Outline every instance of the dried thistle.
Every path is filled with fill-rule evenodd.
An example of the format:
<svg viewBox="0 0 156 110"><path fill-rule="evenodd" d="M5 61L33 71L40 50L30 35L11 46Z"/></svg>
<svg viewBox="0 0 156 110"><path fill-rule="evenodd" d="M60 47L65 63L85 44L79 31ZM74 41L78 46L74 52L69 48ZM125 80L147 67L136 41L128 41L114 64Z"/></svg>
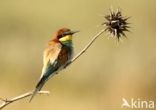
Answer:
<svg viewBox="0 0 156 110"><path fill-rule="evenodd" d="M101 25L105 25L106 27L105 31L109 32L113 37L116 37L119 41L120 37L124 36L125 38L126 36L125 31L129 31L128 28L129 28L128 24L130 24L126 21L130 18L128 17L126 17L122 16L122 14L120 10L118 8L116 12L114 12L111 8L110 13L110 14L105 16L105 19L108 20Z"/></svg>

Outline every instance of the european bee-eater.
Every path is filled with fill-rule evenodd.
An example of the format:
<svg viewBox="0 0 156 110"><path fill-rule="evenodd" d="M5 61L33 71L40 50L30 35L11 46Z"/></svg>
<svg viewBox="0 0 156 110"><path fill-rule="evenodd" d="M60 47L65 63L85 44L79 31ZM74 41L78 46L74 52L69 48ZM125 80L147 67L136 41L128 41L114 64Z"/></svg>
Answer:
<svg viewBox="0 0 156 110"><path fill-rule="evenodd" d="M71 31L70 29L66 28L62 28L57 31L53 39L48 42L48 46L47 47L44 51L43 58L43 64L42 73L34 91L30 100L31 101L37 92L41 90L43 86L49 78L56 74L62 69L63 69L66 64L72 59L73 53L73 52L72 35L79 31Z"/></svg>

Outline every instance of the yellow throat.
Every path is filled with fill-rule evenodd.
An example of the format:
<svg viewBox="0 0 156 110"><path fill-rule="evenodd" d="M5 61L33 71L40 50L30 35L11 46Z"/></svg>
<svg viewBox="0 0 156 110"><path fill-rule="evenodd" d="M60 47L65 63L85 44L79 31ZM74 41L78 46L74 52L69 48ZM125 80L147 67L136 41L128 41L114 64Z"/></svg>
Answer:
<svg viewBox="0 0 156 110"><path fill-rule="evenodd" d="M67 35L59 39L60 42L72 41L72 35Z"/></svg>

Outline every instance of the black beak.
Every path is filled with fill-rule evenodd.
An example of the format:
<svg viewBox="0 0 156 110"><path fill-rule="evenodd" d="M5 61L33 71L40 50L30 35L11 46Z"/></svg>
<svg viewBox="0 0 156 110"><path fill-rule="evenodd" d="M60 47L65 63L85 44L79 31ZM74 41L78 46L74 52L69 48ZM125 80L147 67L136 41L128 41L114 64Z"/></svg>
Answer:
<svg viewBox="0 0 156 110"><path fill-rule="evenodd" d="M79 32L81 31L70 31L70 34L74 34Z"/></svg>
<svg viewBox="0 0 156 110"><path fill-rule="evenodd" d="M65 31L63 35L72 35L80 31L67 31L66 33Z"/></svg>

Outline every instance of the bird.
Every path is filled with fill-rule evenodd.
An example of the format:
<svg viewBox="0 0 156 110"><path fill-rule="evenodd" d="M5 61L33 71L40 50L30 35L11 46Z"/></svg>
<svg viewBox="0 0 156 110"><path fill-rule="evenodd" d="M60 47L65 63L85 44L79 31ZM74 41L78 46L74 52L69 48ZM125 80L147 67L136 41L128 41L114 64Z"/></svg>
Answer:
<svg viewBox="0 0 156 110"><path fill-rule="evenodd" d="M73 41L72 43L73 34L74 34L80 31L72 31L68 28L61 28L54 34L54 38L49 41L48 44L43 53L43 64L42 73L36 86L33 92L29 102L33 99L37 92L41 90L44 85L50 78L56 74L61 70L65 68L66 65L70 62L73 57Z"/></svg>

